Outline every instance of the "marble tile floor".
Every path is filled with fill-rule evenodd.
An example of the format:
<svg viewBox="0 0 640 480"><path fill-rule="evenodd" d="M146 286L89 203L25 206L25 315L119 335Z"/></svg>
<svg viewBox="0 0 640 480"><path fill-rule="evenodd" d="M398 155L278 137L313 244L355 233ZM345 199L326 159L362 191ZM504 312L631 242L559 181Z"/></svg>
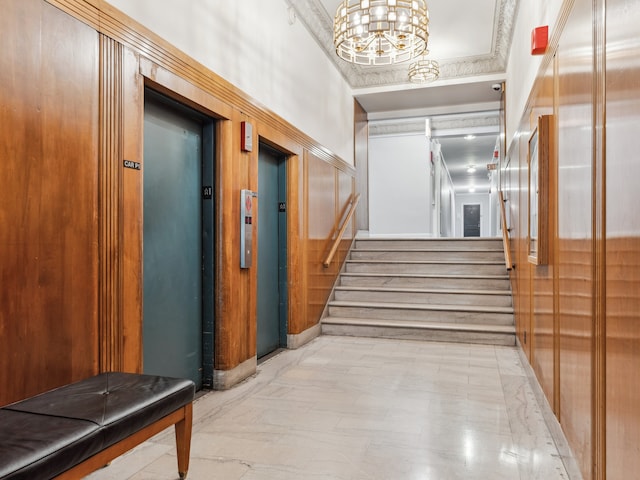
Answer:
<svg viewBox="0 0 640 480"><path fill-rule="evenodd" d="M476 479L489 480L550 480L570 478L543 417L543 407L537 403L516 348L491 346L345 337L321 336L298 350L287 350L259 365L257 374L228 391L207 393L195 401L189 480L434 480ZM168 429L87 478L94 480L161 480L178 478L173 430Z"/></svg>

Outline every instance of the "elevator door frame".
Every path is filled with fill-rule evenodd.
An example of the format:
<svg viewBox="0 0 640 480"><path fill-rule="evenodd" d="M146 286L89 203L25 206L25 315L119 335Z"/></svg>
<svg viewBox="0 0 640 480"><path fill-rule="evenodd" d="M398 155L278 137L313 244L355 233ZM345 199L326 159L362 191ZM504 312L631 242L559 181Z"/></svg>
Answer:
<svg viewBox="0 0 640 480"><path fill-rule="evenodd" d="M215 131L215 119L158 92L149 87L145 87L144 92L145 97L164 104L184 115L196 119L202 123L202 141L200 166L201 170L201 189L199 193L201 200L201 275L201 296L202 300L201 311L201 375L202 389L213 389L214 362L215 288L215 190L215 150L216 146ZM144 313L142 318L144 330ZM144 338L142 345L144 347Z"/></svg>
<svg viewBox="0 0 640 480"><path fill-rule="evenodd" d="M259 145L259 163L260 161L260 151L265 151L278 158L277 173L278 193L277 233L278 275L278 343L273 351L261 353L259 348L260 328L260 303L257 301L256 322L256 351L259 358L267 357L271 352L287 346L288 321L288 281L287 258L287 215L286 211L287 205L287 155L279 150L261 141ZM260 224L260 212L269 207L260 200L260 186L258 192L258 268L260 268L260 243L261 239ZM260 289L260 271L257 272L258 277L257 288ZM260 173L260 164L258 169Z"/></svg>

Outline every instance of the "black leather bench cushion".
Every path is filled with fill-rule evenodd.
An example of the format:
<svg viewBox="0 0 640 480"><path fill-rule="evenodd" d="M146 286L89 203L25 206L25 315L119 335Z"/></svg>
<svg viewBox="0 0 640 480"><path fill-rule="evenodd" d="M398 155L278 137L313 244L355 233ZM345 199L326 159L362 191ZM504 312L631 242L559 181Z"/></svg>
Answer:
<svg viewBox="0 0 640 480"><path fill-rule="evenodd" d="M64 386L7 406L0 410L4 416L21 413L24 419L30 418L29 426L21 429L16 425L15 433L21 433L7 443L12 446L17 463L27 465L51 450L49 461L60 468L56 473L61 473L101 450L123 439L194 400L195 384L189 380L155 376L123 373L105 373L76 383ZM12 470L4 467L5 459L3 450L6 440L0 441L0 472ZM50 478L41 474L35 463L30 470L39 474L28 477L17 477L9 476L5 478ZM15 447L22 442L28 446L29 455ZM0 431L3 436L8 429L0 419ZM76 446L77 441L86 437L86 445L82 442Z"/></svg>
<svg viewBox="0 0 640 480"><path fill-rule="evenodd" d="M163 417L181 407L193 401L195 390L194 383L190 380L165 377L114 372L101 374L85 380L59 388L5 407L10 410L49 415L74 419L86 420L102 427L105 448Z"/></svg>
<svg viewBox="0 0 640 480"><path fill-rule="evenodd" d="M100 451L103 440L98 426L91 422L12 411L0 409L0 478L14 480L49 479L61 473L65 470Z"/></svg>

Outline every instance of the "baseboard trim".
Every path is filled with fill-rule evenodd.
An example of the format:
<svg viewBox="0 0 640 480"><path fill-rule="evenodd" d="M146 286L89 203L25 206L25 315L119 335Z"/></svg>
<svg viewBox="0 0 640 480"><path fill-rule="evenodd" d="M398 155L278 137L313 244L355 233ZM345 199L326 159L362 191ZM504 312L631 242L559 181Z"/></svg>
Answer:
<svg viewBox="0 0 640 480"><path fill-rule="evenodd" d="M319 323L298 334L287 334L287 349L297 349L308 343L312 340L320 336L321 332L321 327L320 323Z"/></svg>
<svg viewBox="0 0 640 480"><path fill-rule="evenodd" d="M213 379L213 390L226 390L241 382L257 372L257 357L254 356L230 370L214 370Z"/></svg>
<svg viewBox="0 0 640 480"><path fill-rule="evenodd" d="M521 363L542 413L543 417L557 448L570 480L583 480L582 474L560 424L551 407L533 370L518 338L516 337L517 348Z"/></svg>

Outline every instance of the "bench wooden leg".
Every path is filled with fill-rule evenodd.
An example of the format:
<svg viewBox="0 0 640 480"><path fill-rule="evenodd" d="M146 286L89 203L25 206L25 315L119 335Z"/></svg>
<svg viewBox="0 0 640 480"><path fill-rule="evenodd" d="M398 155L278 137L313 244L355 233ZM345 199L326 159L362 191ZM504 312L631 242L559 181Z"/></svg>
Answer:
<svg viewBox="0 0 640 480"><path fill-rule="evenodd" d="M192 425L192 412L193 408L191 403L190 403L184 407L184 418L179 422L175 424L176 445L177 451L178 471L181 479L185 479L187 476L189 466Z"/></svg>
<svg viewBox="0 0 640 480"><path fill-rule="evenodd" d="M116 458L169 427L175 424L179 472L181 478L185 478L188 470L192 424L192 405L191 403L159 420L103 450L56 477L55 480L76 480L85 476L104 466Z"/></svg>

